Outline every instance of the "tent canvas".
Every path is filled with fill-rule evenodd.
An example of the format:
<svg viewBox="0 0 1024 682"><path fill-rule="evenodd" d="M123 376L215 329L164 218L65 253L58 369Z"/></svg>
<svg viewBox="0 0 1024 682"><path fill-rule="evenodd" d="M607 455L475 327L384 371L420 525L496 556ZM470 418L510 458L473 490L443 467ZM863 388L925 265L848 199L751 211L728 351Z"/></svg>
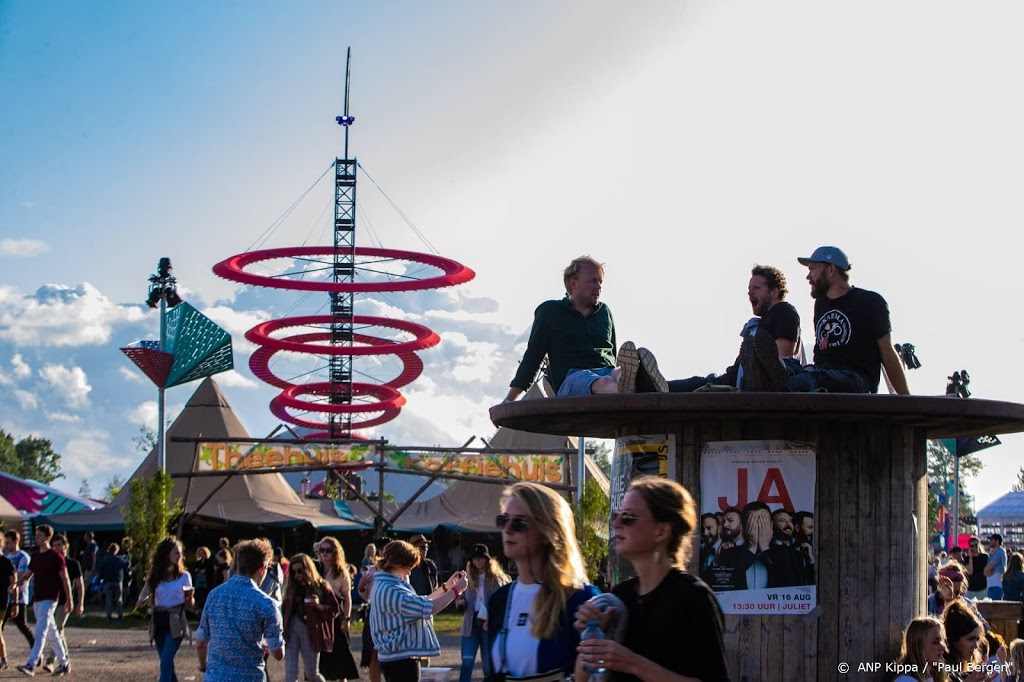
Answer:
<svg viewBox="0 0 1024 682"><path fill-rule="evenodd" d="M24 515L30 516L66 513L86 509L95 509L103 506L103 503L87 499L61 491L54 487L31 480L23 479L8 473L0 472L0 497L2 497Z"/></svg>
<svg viewBox="0 0 1024 682"><path fill-rule="evenodd" d="M495 517L500 511L500 501L506 482L494 484L456 480L442 493L433 498L412 504L395 521L391 529L396 531L429 533L438 527L464 532L496 532ZM495 449L577 449L577 439L570 437L541 434L500 428L488 444ZM335 511L343 518L357 519L372 526L377 506L369 507L361 501L335 501ZM586 461L587 472L607 494L610 482L588 454ZM538 381L522 399L537 399L545 397ZM402 503L388 502L383 505L384 517L391 519ZM569 456L570 480L575 480L577 457Z"/></svg>
<svg viewBox="0 0 1024 682"><path fill-rule="evenodd" d="M181 478L174 478L173 498L183 500L185 513L196 514L199 520L217 523L240 523L273 527L294 527L309 523L317 528L336 530L345 529L364 529L364 524L341 519L318 504L305 504L279 473L254 475L234 474L218 489L225 477L196 477L191 479ZM173 437L200 437L207 439L250 437L214 380L208 377L196 390L181 413L168 430L166 465L169 474L193 471L196 449L196 443L174 442ZM121 509L130 501L130 480L153 477L157 470L157 453L154 447L108 507L95 511L47 516L48 521L56 528L64 530L108 530L123 529L124 525Z"/></svg>

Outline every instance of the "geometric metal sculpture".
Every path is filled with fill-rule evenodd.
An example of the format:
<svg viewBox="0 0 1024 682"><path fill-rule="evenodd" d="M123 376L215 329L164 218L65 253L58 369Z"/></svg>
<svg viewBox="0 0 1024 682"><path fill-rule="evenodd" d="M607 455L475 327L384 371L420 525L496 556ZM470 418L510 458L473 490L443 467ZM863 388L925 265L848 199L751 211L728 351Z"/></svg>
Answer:
<svg viewBox="0 0 1024 682"><path fill-rule="evenodd" d="M162 352L159 348L160 344L158 340L142 340L120 349L130 359L146 374L156 386L163 386L169 374L174 357L169 353Z"/></svg>
<svg viewBox="0 0 1024 682"><path fill-rule="evenodd" d="M173 364L163 385L168 388L210 376L233 368L231 335L185 301L166 313L166 337L164 351L173 355Z"/></svg>

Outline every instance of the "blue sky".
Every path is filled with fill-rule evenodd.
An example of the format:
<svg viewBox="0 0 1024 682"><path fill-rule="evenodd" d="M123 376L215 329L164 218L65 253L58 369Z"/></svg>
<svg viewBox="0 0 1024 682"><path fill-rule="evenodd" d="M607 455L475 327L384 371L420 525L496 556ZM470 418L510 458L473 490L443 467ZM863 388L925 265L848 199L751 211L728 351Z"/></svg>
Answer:
<svg viewBox="0 0 1024 682"><path fill-rule="evenodd" d="M236 286L211 275L212 264L249 248L341 152L342 134L332 120L341 110L345 47L353 46L353 154L439 251L477 270L476 281L452 291L365 300L360 312L391 311L431 325L445 340L427 354L425 376L407 389L408 407L379 433L395 443L456 443L492 433L485 409L504 394L537 302L560 295L560 268L585 252L608 263L604 298L614 309L620 335L652 348L668 375L683 376L723 369L735 353L738 328L750 313L744 290L752 262L774 263L789 275L792 300L810 330L811 302L796 258L827 242L842 246L854 264L854 283L883 293L891 305L895 340L915 343L924 366L909 376L914 393L941 393L948 373L967 367L976 397L1019 401L1024 323L1008 310L1018 287L1023 98L1019 91L1024 49L1017 37L1024 9L1005 1L976 6L917 2L823 6L817 3L649 3L631 6L603 1L586 3L242 2L0 2L0 425L16 433L48 436L64 454L68 488L87 476L97 490L111 473L129 474L141 456L131 448L138 424L154 420L153 392L116 348L156 334L156 316L140 305L159 256L171 256L185 297L234 334L238 372L221 383L251 433L265 434L277 424L265 407L276 391L250 377L244 330L274 315L315 311L320 301ZM369 183L361 179L359 243L425 250ZM267 246L329 243L322 212L330 202L330 183L323 183L266 241ZM1006 491L1020 463L1021 436L985 454L987 469L969 487L983 505ZM188 387L169 392L172 409L188 400Z"/></svg>

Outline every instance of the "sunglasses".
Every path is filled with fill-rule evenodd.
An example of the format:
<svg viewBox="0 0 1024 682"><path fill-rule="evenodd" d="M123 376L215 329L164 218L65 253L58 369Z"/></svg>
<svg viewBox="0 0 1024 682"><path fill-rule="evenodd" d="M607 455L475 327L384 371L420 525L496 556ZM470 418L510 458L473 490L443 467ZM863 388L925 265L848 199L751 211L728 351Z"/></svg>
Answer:
<svg viewBox="0 0 1024 682"><path fill-rule="evenodd" d="M329 547L321 547L317 549L320 554L333 554L334 552L333 548Z"/></svg>
<svg viewBox="0 0 1024 682"><path fill-rule="evenodd" d="M639 520L653 520L643 517L639 517L628 511L617 511L612 513L611 517L611 521L613 524L618 523L625 527L629 527Z"/></svg>
<svg viewBox="0 0 1024 682"><path fill-rule="evenodd" d="M497 528L503 530L508 525L510 531L515 532L525 532L530 526L530 521L524 517L510 517L505 513L497 515L495 519Z"/></svg>

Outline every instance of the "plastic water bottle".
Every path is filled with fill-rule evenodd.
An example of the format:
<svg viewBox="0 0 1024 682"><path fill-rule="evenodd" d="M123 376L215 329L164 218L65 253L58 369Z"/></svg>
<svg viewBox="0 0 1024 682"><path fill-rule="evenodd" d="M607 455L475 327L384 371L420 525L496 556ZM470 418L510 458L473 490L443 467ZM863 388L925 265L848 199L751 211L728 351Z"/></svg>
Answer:
<svg viewBox="0 0 1024 682"><path fill-rule="evenodd" d="M604 639L605 635L601 628L597 620L589 620L587 626L581 634L581 641L597 639L597 640ZM595 669L584 666L584 671L588 673L592 680L599 679L603 679L606 670L603 666Z"/></svg>

